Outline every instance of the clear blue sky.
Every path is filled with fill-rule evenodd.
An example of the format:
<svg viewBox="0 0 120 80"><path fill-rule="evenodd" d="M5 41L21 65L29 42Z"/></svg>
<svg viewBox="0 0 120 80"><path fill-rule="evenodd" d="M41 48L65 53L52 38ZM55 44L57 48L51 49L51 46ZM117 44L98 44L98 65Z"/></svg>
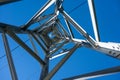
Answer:
<svg viewBox="0 0 120 80"><path fill-rule="evenodd" d="M53 80L59 80L81 74L94 71L112 67L115 66L120 65L120 61L112 58L103 54L90 49L84 48L85 47L78 49L77 50L72 56L56 74L52 79ZM120 28L120 0L94 0L95 2L95 7L97 16L98 24L100 32L101 41L108 42L119 42L120 44L120 35L119 37L120 31L119 32ZM18 26L20 26L26 23L34 14L47 0L24 0L22 1L6 5L0 6L0 22L6 23ZM40 68L39 63L28 54L27 53L23 48L20 47L13 51L12 52L14 61L19 80L38 80L39 78L40 72ZM90 35L94 37L93 32L90 16L88 7L87 0L64 0L64 1L63 5L66 12L70 12L70 16L78 22ZM4 58L0 59L0 80L11 80L8 64L5 56ZM116 75L102 77L91 79L89 80L119 80L120 78L120 74L114 74ZM1 33L0 35L0 56L3 56L5 53L1 36ZM14 48L19 45L13 40L9 37L8 37L10 44L11 51ZM55 59L50 62L50 68L51 68L58 62L59 58L57 59ZM28 39L28 36L26 35L17 35L20 36L23 41L24 39L24 41ZM40 47L37 47L39 51L39 52L41 56L42 51L41 51ZM81 35L78 34L74 31L76 35L76 36L81 38ZM31 41L29 41L25 43L28 44L31 48L30 42ZM82 4L82 6L78 7L77 6L79 5ZM70 10L75 9L72 11Z"/></svg>

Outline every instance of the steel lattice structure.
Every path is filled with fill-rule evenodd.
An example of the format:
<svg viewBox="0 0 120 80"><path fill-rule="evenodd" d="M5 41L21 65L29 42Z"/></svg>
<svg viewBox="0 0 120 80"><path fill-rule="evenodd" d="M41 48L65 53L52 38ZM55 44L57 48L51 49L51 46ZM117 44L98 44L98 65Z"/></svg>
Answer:
<svg viewBox="0 0 120 80"><path fill-rule="evenodd" d="M90 35L67 13L62 6L63 0L48 0L44 6L24 25L20 27L15 26L3 23L0 23L0 33L2 33L2 36L5 48L8 61L11 74L12 78L12 80L18 80L14 65L12 58L10 54L11 53L9 48L8 41L6 35L8 35L16 42L22 47L34 58L39 62L41 67L42 67L41 73L40 80L50 80L54 75L69 58L74 52L77 49L84 46L84 47L89 48L90 48L97 51L102 52L110 56L115 58L120 59L120 43L116 43L110 42L109 43L105 42L100 42L100 39L97 24L94 7L93 0L88 0L89 8L91 15L92 23L93 23L95 38L97 39L93 39L91 35ZM109 74L115 73L120 71L120 66L104 70L98 71L91 73L81 75L76 77L77 78L87 78ZM33 50L18 37L17 34L27 34L30 36L30 40L34 48L34 50ZM62 55L65 55L61 61L49 72L49 61ZM45 57L44 60L39 56L38 56L36 48L32 39L34 39L42 49L44 52ZM73 27L84 37L84 41L83 39L78 39L74 37L74 33L72 31L71 27ZM49 9L51 5L54 5L54 10L52 13L48 14L45 13L45 11ZM31 25L32 25L39 22L43 22L40 25L32 29L30 29ZM69 48L67 48L67 45L71 44L72 42L72 46ZM67 24L63 26L62 22L63 21ZM66 29L64 26L67 26L67 31ZM75 77L73 78L68 78L71 79L75 79ZM63 20L60 19L62 16Z"/></svg>

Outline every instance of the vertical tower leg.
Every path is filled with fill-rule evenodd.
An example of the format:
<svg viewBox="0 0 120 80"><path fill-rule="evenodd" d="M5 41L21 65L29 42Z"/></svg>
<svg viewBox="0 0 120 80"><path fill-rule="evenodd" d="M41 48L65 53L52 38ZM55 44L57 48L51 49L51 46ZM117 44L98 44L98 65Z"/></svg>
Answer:
<svg viewBox="0 0 120 80"><path fill-rule="evenodd" d="M47 57L45 57L44 62L46 63L42 68L41 75L40 76L40 80L44 80L44 78L48 75L49 69L49 58Z"/></svg>
<svg viewBox="0 0 120 80"><path fill-rule="evenodd" d="M2 35L2 36L5 48L7 58L10 70L11 76L12 76L12 80L18 80L16 72L13 61L10 50L7 38L4 32Z"/></svg>

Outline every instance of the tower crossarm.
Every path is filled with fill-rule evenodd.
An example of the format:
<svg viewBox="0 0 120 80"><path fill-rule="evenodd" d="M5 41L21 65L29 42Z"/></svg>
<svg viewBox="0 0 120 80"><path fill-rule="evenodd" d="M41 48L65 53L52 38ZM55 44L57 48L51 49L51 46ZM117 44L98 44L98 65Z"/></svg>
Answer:
<svg viewBox="0 0 120 80"><path fill-rule="evenodd" d="M99 47L97 48L96 49L96 50L107 54L113 57L120 59L120 43L106 42L98 42Z"/></svg>
<svg viewBox="0 0 120 80"><path fill-rule="evenodd" d="M82 42L82 46L85 47L90 48L97 51L104 53L110 56L115 58L120 59L120 43L110 42L97 42L97 47L92 47L90 43L89 42L85 40L77 39L74 38L73 41L75 42L79 42L77 43Z"/></svg>

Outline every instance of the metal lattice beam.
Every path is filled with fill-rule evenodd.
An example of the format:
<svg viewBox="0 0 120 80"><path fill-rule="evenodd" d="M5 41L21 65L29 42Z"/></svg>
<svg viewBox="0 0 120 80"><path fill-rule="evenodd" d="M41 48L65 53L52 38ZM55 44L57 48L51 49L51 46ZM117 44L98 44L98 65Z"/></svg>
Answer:
<svg viewBox="0 0 120 80"><path fill-rule="evenodd" d="M41 80L50 80L54 75L63 65L69 58L74 52L77 48L84 46L84 47L99 51L116 58L120 59L120 44L118 43L113 43L99 42L100 39L97 27L97 23L96 19L95 12L92 0L89 0L89 5L92 21L95 33L96 40L93 39L91 35L90 35L70 16L69 15L63 8L62 5L63 0L48 0L48 2L31 18L24 26L20 27L7 24L3 23L0 23L0 33L3 33L3 39L6 51L7 56L9 60L8 60L10 67L11 72L13 80L17 80L17 78L12 60L10 53L9 46L7 40L5 33L7 34L13 39L23 48L34 58L41 64L42 68L41 72L40 77ZM112 68L95 72L79 76L81 77L85 77L97 75L102 75L112 73L120 72L120 68L118 67L115 68ZM19 38L16 34L27 34L31 36L30 40L33 46L35 51L34 51ZM65 55L59 63L49 72L49 61L54 58L61 56L60 52L64 52L62 53ZM45 54L44 56L44 60L42 60L41 56L38 56L37 51L33 43L32 38L36 41L38 45L42 48ZM75 37L73 31L72 33L71 25L85 38L85 40L77 39ZM51 6L54 4L55 2L55 11L52 13L47 15L43 15L46 10ZM66 53L63 53L65 52L64 46L65 45L70 42L73 43L75 46L70 49L67 49ZM33 29L30 30L28 29L31 25L40 21L43 23ZM62 21L60 17L59 18L60 13L59 15L60 12L64 20L63 21L67 24L62 24L61 21ZM13 0L2 0L2 4L0 4L0 5L4 4L4 2L8 3L8 1L15 1ZM65 27L63 26L67 26L68 30L68 33ZM52 37L49 36L50 32ZM44 20L44 22L41 21ZM4 34L4 30L5 32ZM55 57L54 55L55 53ZM93 7L90 7L91 6Z"/></svg>

